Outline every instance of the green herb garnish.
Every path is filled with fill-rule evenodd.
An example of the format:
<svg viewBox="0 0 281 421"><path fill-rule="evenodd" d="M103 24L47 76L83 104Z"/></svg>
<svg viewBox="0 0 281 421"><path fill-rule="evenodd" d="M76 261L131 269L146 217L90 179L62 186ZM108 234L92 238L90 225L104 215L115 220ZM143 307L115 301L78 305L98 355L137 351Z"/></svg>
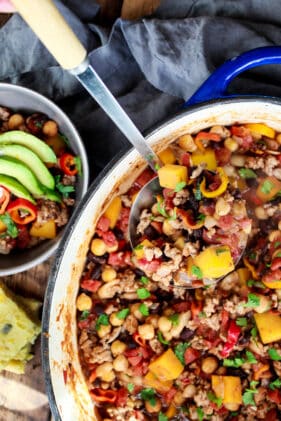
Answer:
<svg viewBox="0 0 281 421"><path fill-rule="evenodd" d="M140 305L138 309L142 315L146 317L147 316L149 316L149 309L147 305L143 303L141 304Z"/></svg>
<svg viewBox="0 0 281 421"><path fill-rule="evenodd" d="M197 407L196 410L198 417L199 421L203 421L205 413L204 415L204 413L203 409L201 407Z"/></svg>
<svg viewBox="0 0 281 421"><path fill-rule="evenodd" d="M191 267L191 271L192 275L196 276L198 279L202 279L203 277L202 271L201 270L198 266L192 265Z"/></svg>
<svg viewBox="0 0 281 421"><path fill-rule="evenodd" d="M219 255L228 251L228 249L224 248L216 248L216 255L219 256Z"/></svg>
<svg viewBox="0 0 281 421"><path fill-rule="evenodd" d="M160 343L164 344L165 345L169 345L170 343L170 342L165 340L163 336L161 331L158 331L157 337Z"/></svg>
<svg viewBox="0 0 281 421"><path fill-rule="evenodd" d="M179 314L176 313L171 315L168 318L172 323L173 326L178 326L179 322Z"/></svg>
<svg viewBox="0 0 281 421"><path fill-rule="evenodd" d="M164 414L161 412L160 412L158 416L158 421L168 421L168 417Z"/></svg>
<svg viewBox="0 0 281 421"><path fill-rule="evenodd" d="M194 193L194 195L195 199L199 201L202 199L202 194L200 189L200 185L198 182L195 190Z"/></svg>
<svg viewBox="0 0 281 421"><path fill-rule="evenodd" d="M241 177L246 179L255 178L257 177L256 173L252 170L248 168L242 168L238 170L238 172Z"/></svg>
<svg viewBox="0 0 281 421"><path fill-rule="evenodd" d="M243 395L242 396L243 403L246 405L251 405L256 406L254 399L254 394L258 393L257 392L256 387L258 383L257 381L251 381L250 384L250 389L246 389Z"/></svg>
<svg viewBox="0 0 281 421"><path fill-rule="evenodd" d="M236 319L236 324L237 326L246 327L248 322L247 323L247 318L245 317L240 317Z"/></svg>
<svg viewBox="0 0 281 421"><path fill-rule="evenodd" d="M249 293L248 295L248 299L247 303L244 304L245 307L256 307L260 305L260 297L259 297L253 293Z"/></svg>
<svg viewBox="0 0 281 421"><path fill-rule="evenodd" d="M81 314L79 319L82 320L83 320L87 319L90 313L90 311L88 310L84 310Z"/></svg>
<svg viewBox="0 0 281 421"><path fill-rule="evenodd" d="M101 326L101 325L108 326L109 324L109 318L107 314L101 314L98 318L96 322L96 330L99 330Z"/></svg>
<svg viewBox="0 0 281 421"><path fill-rule="evenodd" d="M277 351L275 348L271 348L268 350L268 354L271 359L275 361L281 361L281 356Z"/></svg>
<svg viewBox="0 0 281 421"><path fill-rule="evenodd" d="M149 283L149 279L147 277L143 276L141 276L140 281L142 283L145 285L147 285Z"/></svg>
<svg viewBox="0 0 281 421"><path fill-rule="evenodd" d="M238 368L242 366L245 362L245 359L238 357L237 357L233 359L224 359L223 362L223 366L227 367L231 367Z"/></svg>
<svg viewBox="0 0 281 421"><path fill-rule="evenodd" d="M269 388L272 390L275 390L277 388L281 388L281 379L279 378L278 378L269 384Z"/></svg>
<svg viewBox="0 0 281 421"><path fill-rule="evenodd" d="M252 337L255 338L257 337L257 327L256 326L252 328L250 332Z"/></svg>
<svg viewBox="0 0 281 421"><path fill-rule="evenodd" d="M126 309L123 309L118 312L117 311L116 317L121 320L126 318L128 315L130 311L129 308L124 308Z"/></svg>
<svg viewBox="0 0 281 421"><path fill-rule="evenodd" d="M180 343L175 347L174 351L176 356L182 364L183 365L185 365L185 361L184 356L186 349L190 347L190 343L184 342L186 343Z"/></svg>
<svg viewBox="0 0 281 421"><path fill-rule="evenodd" d="M128 383L127 385L127 389L131 394L133 392L134 388L135 387L133 383Z"/></svg>
<svg viewBox="0 0 281 421"><path fill-rule="evenodd" d="M141 250L145 247L144 246L143 244L138 244L138 245L134 247L134 250L138 251L136 250Z"/></svg>
<svg viewBox="0 0 281 421"><path fill-rule="evenodd" d="M169 216L166 211L164 207L164 202L162 199L161 203L159 200L157 203L157 209L160 214L166 218L170 217Z"/></svg>
<svg viewBox="0 0 281 421"><path fill-rule="evenodd" d="M6 234L7 234L12 238L16 238L18 235L18 231L17 227L11 217L8 212L5 213L1 215L0 214L0 219L7 229Z"/></svg>
<svg viewBox="0 0 281 421"><path fill-rule="evenodd" d="M218 398L214 393L210 392L208 392L207 395L208 399L212 402L216 404L218 408L220 408L222 404L223 400L222 398Z"/></svg>
<svg viewBox="0 0 281 421"><path fill-rule="evenodd" d="M145 388L147 389L143 389L140 394L142 399L149 402L152 406L155 406L156 402L155 390L151 388Z"/></svg>
<svg viewBox="0 0 281 421"><path fill-rule="evenodd" d="M174 190L176 193L179 192L184 189L185 186L186 188L186 182L184 181L180 181L182 182L178 182L176 185Z"/></svg>
<svg viewBox="0 0 281 421"><path fill-rule="evenodd" d="M75 156L74 158L74 162L78 172L78 175L81 176L82 174L82 165L81 158L79 156Z"/></svg>
<svg viewBox="0 0 281 421"><path fill-rule="evenodd" d="M139 299L145 299L150 297L151 295L149 291L145 288L140 288L136 290L137 294L137 295Z"/></svg>
<svg viewBox="0 0 281 421"><path fill-rule="evenodd" d="M204 221L206 217L206 215L202 213L198 213L200 214L198 215L196 221Z"/></svg>
<svg viewBox="0 0 281 421"><path fill-rule="evenodd" d="M68 198L70 193L74 192L75 190L74 186L70 185L64 185L64 184L60 182L61 176L59 175L57 175L53 178L55 178L55 184L58 191L62 194L63 198Z"/></svg>
<svg viewBox="0 0 281 421"><path fill-rule="evenodd" d="M274 185L271 181L267 180L265 180L262 185L261 188L262 193L266 194L270 194L271 191L274 186Z"/></svg>
<svg viewBox="0 0 281 421"><path fill-rule="evenodd" d="M250 364L254 364L258 362L257 361L253 353L247 350L246 351L247 362L252 363Z"/></svg>
<svg viewBox="0 0 281 421"><path fill-rule="evenodd" d="M250 279L246 282L247 284L247 286L252 287L254 286L255 287L259 288L264 289L266 288L264 284L261 283L263 282L252 280L254 279Z"/></svg>

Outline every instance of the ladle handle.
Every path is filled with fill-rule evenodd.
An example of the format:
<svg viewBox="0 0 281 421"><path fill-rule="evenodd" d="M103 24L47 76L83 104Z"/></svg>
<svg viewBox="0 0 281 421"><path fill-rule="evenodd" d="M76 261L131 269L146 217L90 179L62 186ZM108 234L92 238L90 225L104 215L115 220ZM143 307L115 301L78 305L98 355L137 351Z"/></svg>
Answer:
<svg viewBox="0 0 281 421"><path fill-rule="evenodd" d="M87 55L87 51L69 26L54 4L52 0L11 0L16 9L42 42L63 68L69 70L78 66L83 62Z"/></svg>

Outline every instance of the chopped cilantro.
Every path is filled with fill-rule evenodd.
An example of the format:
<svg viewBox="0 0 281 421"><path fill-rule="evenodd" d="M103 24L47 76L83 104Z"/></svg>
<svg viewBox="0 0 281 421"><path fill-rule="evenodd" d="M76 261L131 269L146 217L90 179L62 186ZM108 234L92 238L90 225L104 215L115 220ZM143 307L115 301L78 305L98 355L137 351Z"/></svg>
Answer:
<svg viewBox="0 0 281 421"><path fill-rule="evenodd" d="M142 315L146 317L147 316L149 316L149 309L146 304L142 303L141 303L138 309Z"/></svg>
<svg viewBox="0 0 281 421"><path fill-rule="evenodd" d="M246 327L247 325L247 318L245 317L240 317L236 319L236 324L237 326Z"/></svg>
<svg viewBox="0 0 281 421"><path fill-rule="evenodd" d="M169 221L173 221L176 220L177 216L177 214L176 209L173 209L173 211L172 215L170 215L168 219Z"/></svg>
<svg viewBox="0 0 281 421"><path fill-rule="evenodd" d="M146 388L142 390L140 394L142 399L149 402L152 406L155 406L156 403L155 390L151 388Z"/></svg>
<svg viewBox="0 0 281 421"><path fill-rule="evenodd" d="M6 234L8 234L10 237L15 238L18 236L18 231L17 227L8 212L4 213L5 214L0 215L0 221L5 225L7 229Z"/></svg>
<svg viewBox="0 0 281 421"><path fill-rule="evenodd" d="M157 337L160 343L164 344L165 345L169 345L170 343L171 342L167 341L164 339L161 331L158 331Z"/></svg>
<svg viewBox="0 0 281 421"><path fill-rule="evenodd" d="M198 213L200 214L198 215L196 220L199 221L204 221L206 217L206 215L202 213Z"/></svg>
<svg viewBox="0 0 281 421"><path fill-rule="evenodd" d="M127 389L131 394L133 392L134 388L135 387L133 383L128 383L127 385Z"/></svg>
<svg viewBox="0 0 281 421"><path fill-rule="evenodd" d="M126 309L123 309L118 312L117 311L116 317L119 319L125 319L128 315L130 311L129 308L124 308Z"/></svg>
<svg viewBox="0 0 281 421"><path fill-rule="evenodd" d="M161 412L160 412L158 416L158 421L168 421L168 417L164 414Z"/></svg>
<svg viewBox="0 0 281 421"><path fill-rule="evenodd" d="M56 175L55 178L55 183L57 190L61 193L64 198L68 198L70 193L74 192L75 190L74 186L70 185L64 185L64 184L60 182L61 177L60 175Z"/></svg>
<svg viewBox="0 0 281 421"><path fill-rule="evenodd" d="M202 271L201 270L198 266L192 265L191 270L192 275L196 276L198 279L202 279L203 277Z"/></svg>
<svg viewBox="0 0 281 421"><path fill-rule="evenodd" d="M276 248L280 246L281 245L281 241L275 241L274 244L274 248Z"/></svg>
<svg viewBox="0 0 281 421"><path fill-rule="evenodd" d="M78 172L78 175L81 176L82 174L82 165L81 158L79 156L75 156L74 158L74 162Z"/></svg>
<svg viewBox="0 0 281 421"><path fill-rule="evenodd" d="M251 405L256 406L253 395L257 393L257 390L255 389L258 383L257 381L251 381L250 384L250 389L246 389L242 396L243 403L246 405Z"/></svg>
<svg viewBox="0 0 281 421"><path fill-rule="evenodd" d="M277 388L281 388L281 379L279 378L278 378L269 384L269 388L272 390L275 390Z"/></svg>
<svg viewBox="0 0 281 421"><path fill-rule="evenodd" d="M249 255L249 259L251 260L255 260L257 256L257 253L255 252L251 252Z"/></svg>
<svg viewBox="0 0 281 421"><path fill-rule="evenodd" d="M218 256L223 253L227 252L229 250L226 248L221 247L223 248L216 248L216 255Z"/></svg>
<svg viewBox="0 0 281 421"><path fill-rule="evenodd" d="M216 404L218 408L220 408L222 404L223 399L218 397L213 393L212 392L208 392L207 395L208 399L212 402Z"/></svg>
<svg viewBox="0 0 281 421"><path fill-rule="evenodd" d="M194 195L195 199L199 201L202 199L202 194L200 188L200 183L197 183L196 190L195 188Z"/></svg>
<svg viewBox="0 0 281 421"><path fill-rule="evenodd" d="M242 366L245 362L245 359L244 359L240 357L236 357L233 359L224 359L223 362L223 366L227 367L231 367L238 368Z"/></svg>
<svg viewBox="0 0 281 421"><path fill-rule="evenodd" d="M144 248L143 244L139 243L141 244L139 244L133 248L135 249L133 250L142 250Z"/></svg>
<svg viewBox="0 0 281 421"><path fill-rule="evenodd" d="M164 204L163 199L162 201L158 201L157 204L157 209L160 214L165 217L168 218L169 216L166 211L164 207Z"/></svg>
<svg viewBox="0 0 281 421"><path fill-rule="evenodd" d="M149 283L149 279L145 276L141 276L140 281L142 283L145 285L147 285Z"/></svg>
<svg viewBox="0 0 281 421"><path fill-rule="evenodd" d="M260 297L259 297L253 293L249 293L248 295L248 299L247 303L244 304L245 307L256 307L260 305Z"/></svg>
<svg viewBox="0 0 281 421"><path fill-rule="evenodd" d="M198 316L201 320L201 318L206 318L207 316L205 312L204 311L200 311L202 312L199 312Z"/></svg>
<svg viewBox="0 0 281 421"><path fill-rule="evenodd" d="M252 352L251 352L247 350L246 351L247 362L252 363L250 364L254 364L258 362L257 361L255 357Z"/></svg>
<svg viewBox="0 0 281 421"><path fill-rule="evenodd" d="M150 293L146 288L140 288L136 290L137 294L137 295L139 299L144 299L149 298L151 294Z"/></svg>
<svg viewBox="0 0 281 421"><path fill-rule="evenodd" d="M247 179L251 178L255 178L257 177L256 173L252 170L248 168L242 168L238 170L239 175L243 178Z"/></svg>
<svg viewBox="0 0 281 421"><path fill-rule="evenodd" d="M252 337L255 338L257 337L257 327L256 326L252 328L250 332Z"/></svg>
<svg viewBox="0 0 281 421"><path fill-rule="evenodd" d="M281 356L277 351L275 348L271 348L268 350L268 354L271 359L275 361L281 361Z"/></svg>
<svg viewBox="0 0 281 421"><path fill-rule="evenodd" d="M261 192L265 194L270 194L271 191L274 186L274 185L271 181L267 180L265 180L261 186Z"/></svg>
<svg viewBox="0 0 281 421"><path fill-rule="evenodd" d="M99 330L101 325L108 326L109 324L109 318L107 314L101 314L98 318L96 322L96 330Z"/></svg>
<svg viewBox="0 0 281 421"><path fill-rule="evenodd" d="M196 410L198 416L198 420L201 421L203 421L205 413L204 415L204 413L203 409L201 407L197 407Z"/></svg>
<svg viewBox="0 0 281 421"><path fill-rule="evenodd" d="M190 343L184 342L185 343L180 343L177 345L176 346L174 350L176 356L182 364L183 365L185 365L185 361L184 356L186 350L190 345Z"/></svg>
<svg viewBox="0 0 281 421"><path fill-rule="evenodd" d="M274 258L277 257L281 257L281 251L279 252L275 255L274 254Z"/></svg>
<svg viewBox="0 0 281 421"><path fill-rule="evenodd" d="M247 282L247 286L252 287L254 286L255 287L259 288L264 289L266 288L264 284L262 282L253 280L254 279L249 279Z"/></svg>
<svg viewBox="0 0 281 421"><path fill-rule="evenodd" d="M186 182L184 181L180 181L182 182L178 182L176 185L174 190L176 193L179 192L184 189L185 186L186 188Z"/></svg>
<svg viewBox="0 0 281 421"><path fill-rule="evenodd" d="M84 310L81 314L80 316L80 320L84 320L87 319L90 313L90 312L89 310Z"/></svg>
<svg viewBox="0 0 281 421"><path fill-rule="evenodd" d="M179 314L175 313L176 314L173 314L168 317L170 321L171 321L173 326L178 326L179 322Z"/></svg>

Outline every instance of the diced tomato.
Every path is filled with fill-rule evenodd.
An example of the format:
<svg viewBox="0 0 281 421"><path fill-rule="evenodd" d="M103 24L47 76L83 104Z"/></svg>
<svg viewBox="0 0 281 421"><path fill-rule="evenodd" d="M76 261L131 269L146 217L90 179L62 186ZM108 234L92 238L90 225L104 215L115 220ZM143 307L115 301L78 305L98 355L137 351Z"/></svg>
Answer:
<svg viewBox="0 0 281 421"><path fill-rule="evenodd" d="M121 267L119 268L125 267L129 265L131 265L131 252L129 251L121 251L117 252L113 252L109 254L108 260L108 264L113 266L116 267Z"/></svg>
<svg viewBox="0 0 281 421"><path fill-rule="evenodd" d="M162 232L162 228L163 224L161 222L157 221L153 221L149 224L160 234L162 234L163 230Z"/></svg>
<svg viewBox="0 0 281 421"><path fill-rule="evenodd" d="M267 393L268 399L273 402L279 405L281 402L281 394L280 390L276 389L274 390L269 390Z"/></svg>
<svg viewBox="0 0 281 421"><path fill-rule="evenodd" d="M138 354L139 355L128 357L128 359L129 363L134 367L138 365L139 365L139 363L143 360L142 355Z"/></svg>
<svg viewBox="0 0 281 421"><path fill-rule="evenodd" d="M281 278L281 269L278 269L274 271L269 271L262 277L262 281L268 283L280 280Z"/></svg>
<svg viewBox="0 0 281 421"><path fill-rule="evenodd" d="M128 397L128 391L125 387L121 388L117 391L117 398L115 403L117 407L124 407L126 405Z"/></svg>
<svg viewBox="0 0 281 421"><path fill-rule="evenodd" d="M161 260L157 259L153 259L152 261L148 261L147 259L143 258L142 259L138 259L137 263L138 267L144 271L145 272L153 273L154 272L158 269L161 264Z"/></svg>
<svg viewBox="0 0 281 421"><path fill-rule="evenodd" d="M18 235L16 239L16 243L18 248L25 249L29 245L30 239L31 238L28 230L26 226L24 225L20 225L16 228L18 228Z"/></svg>
<svg viewBox="0 0 281 421"><path fill-rule="evenodd" d="M275 257L272 261L271 266L271 270L274 271L275 271L281 267L281 257Z"/></svg>
<svg viewBox="0 0 281 421"><path fill-rule="evenodd" d="M203 213L204 215L213 216L215 212L215 205L212 201L210 204L206 205L201 205L200 208L200 213Z"/></svg>
<svg viewBox="0 0 281 421"><path fill-rule="evenodd" d="M218 220L218 225L221 229L225 230L229 230L234 224L234 219L232 215L227 215L223 216L220 216Z"/></svg>
<svg viewBox="0 0 281 421"><path fill-rule="evenodd" d="M122 239L118 241L118 250L121 251L125 249L127 245L127 243L125 239Z"/></svg>
<svg viewBox="0 0 281 421"><path fill-rule="evenodd" d="M142 362L132 368L133 374L136 376L142 376L146 374L148 370L148 368L149 362L145 361L140 361Z"/></svg>
<svg viewBox="0 0 281 421"><path fill-rule="evenodd" d="M141 173L135 181L133 185L139 188L143 187L145 184L153 178L155 177L155 173L150 169L148 168Z"/></svg>
<svg viewBox="0 0 281 421"><path fill-rule="evenodd" d="M177 312L175 313L180 313L185 312L190 309L190 304L191 306L190 302L186 301L184 301L182 302L173 304L173 309Z"/></svg>
<svg viewBox="0 0 281 421"><path fill-rule="evenodd" d="M265 421L277 421L279 420L276 409L272 408L265 416Z"/></svg>
<svg viewBox="0 0 281 421"><path fill-rule="evenodd" d="M230 152L227 148L221 147L223 148L219 148L215 149L215 154L217 162L219 166L223 166L229 163L231 155L231 150Z"/></svg>
<svg viewBox="0 0 281 421"><path fill-rule="evenodd" d="M127 233L128 227L129 217L130 213L130 209L125 207L122 207L120 214L120 216L116 226L118 228L125 234Z"/></svg>
<svg viewBox="0 0 281 421"><path fill-rule="evenodd" d="M197 300L193 300L191 304L191 310L192 318L193 320L197 318L199 314L202 310L203 306L203 304L202 300L198 301Z"/></svg>
<svg viewBox="0 0 281 421"><path fill-rule="evenodd" d="M263 201L259 198L257 197L256 192L255 190L251 189L243 193L243 198L247 201L254 205L258 206L263 204Z"/></svg>
<svg viewBox="0 0 281 421"><path fill-rule="evenodd" d="M248 150L252 144L253 142L253 138L249 129L243 126L232 126L231 129L231 133L241 139L240 145L244 150Z"/></svg>
<svg viewBox="0 0 281 421"><path fill-rule="evenodd" d="M134 412L133 410L133 414L136 419L136 420L140 421L144 421L144 415L139 411L135 410Z"/></svg>
<svg viewBox="0 0 281 421"><path fill-rule="evenodd" d="M216 142L220 142L222 139L222 138L219 134L211 132L207 132L201 131L196 135L195 140L208 140Z"/></svg>
<svg viewBox="0 0 281 421"><path fill-rule="evenodd" d="M92 292L96 292L99 288L101 286L102 282L98 280L86 279L81 282L81 288L82 288L88 291Z"/></svg>
<svg viewBox="0 0 281 421"><path fill-rule="evenodd" d="M167 391L164 395L164 402L167 402L165 403L170 404L174 397L177 392L177 389L175 387L171 387L168 392Z"/></svg>
<svg viewBox="0 0 281 421"><path fill-rule="evenodd" d="M101 230L101 231L105 232L109 230L110 222L109 218L105 217L106 216L101 216L101 217L98 222L97 225L97 229Z"/></svg>
<svg viewBox="0 0 281 421"><path fill-rule="evenodd" d="M164 190L163 188L164 206L165 210L170 210L174 209L173 199L175 196L175 192L173 190L166 188Z"/></svg>
<svg viewBox="0 0 281 421"><path fill-rule="evenodd" d="M79 329L83 330L84 329L88 329L90 326L93 319L93 317L91 314L90 316L83 320L79 320L78 323L78 325Z"/></svg>
<svg viewBox="0 0 281 421"><path fill-rule="evenodd" d="M117 244L117 240L115 235L112 231L108 230L110 231L105 232L102 237L104 241L107 246L111 247Z"/></svg>
<svg viewBox="0 0 281 421"><path fill-rule="evenodd" d="M189 347L190 348L187 348L184 354L184 356L185 364L189 364L199 358L201 354L199 353L201 352L193 348Z"/></svg>
<svg viewBox="0 0 281 421"><path fill-rule="evenodd" d="M221 331L224 332L225 332L228 326L229 316L229 312L223 308L221 314Z"/></svg>
<svg viewBox="0 0 281 421"><path fill-rule="evenodd" d="M190 154L186 152L181 155L180 160L181 165L188 167L190 167Z"/></svg>
<svg viewBox="0 0 281 421"><path fill-rule="evenodd" d="M92 383L96 380L97 376L96 369L94 368L91 372L88 380L90 384L91 383Z"/></svg>

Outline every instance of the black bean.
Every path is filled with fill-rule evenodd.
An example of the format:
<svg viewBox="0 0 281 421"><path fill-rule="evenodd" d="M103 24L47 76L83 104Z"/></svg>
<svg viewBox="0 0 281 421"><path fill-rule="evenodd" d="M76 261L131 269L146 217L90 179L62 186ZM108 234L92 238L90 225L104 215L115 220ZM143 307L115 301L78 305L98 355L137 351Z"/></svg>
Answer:
<svg viewBox="0 0 281 421"><path fill-rule="evenodd" d="M115 227L113 231L117 239L120 240L124 238L124 234L120 229L116 228Z"/></svg>
<svg viewBox="0 0 281 421"><path fill-rule="evenodd" d="M91 274L91 279L99 279L100 275L101 275L102 267L100 264L96 264Z"/></svg>
<svg viewBox="0 0 281 421"><path fill-rule="evenodd" d="M134 269L135 274L139 277L146 276L145 272L144 272L138 268Z"/></svg>
<svg viewBox="0 0 281 421"><path fill-rule="evenodd" d="M195 329L194 331L190 329L185 327L182 331L180 335L180 339L185 340L183 341L187 341L191 339L195 334Z"/></svg>
<svg viewBox="0 0 281 421"><path fill-rule="evenodd" d="M236 199L241 199L242 197L240 189L234 189L232 192L232 196Z"/></svg>
<svg viewBox="0 0 281 421"><path fill-rule="evenodd" d="M90 250L87 255L88 262L89 261L96 263L101 264L101 265L106 263L107 255L105 254L106 255L99 257L101 256L98 256L94 255Z"/></svg>
<svg viewBox="0 0 281 421"><path fill-rule="evenodd" d="M245 180L248 187L252 188L256 188L258 186L258 182L256 178L246 178L246 180Z"/></svg>
<svg viewBox="0 0 281 421"><path fill-rule="evenodd" d="M193 230L193 234L192 234L195 240L201 240L202 238L203 232L203 228L198 228L200 229Z"/></svg>
<svg viewBox="0 0 281 421"><path fill-rule="evenodd" d="M245 345L249 343L251 338L251 332L249 331L245 331L247 332L244 332L242 337L239 339L238 344L241 345Z"/></svg>
<svg viewBox="0 0 281 421"><path fill-rule="evenodd" d="M159 234L158 232L153 226L149 225L146 229L145 227L144 234L147 238L148 237L149 240L153 240L159 238Z"/></svg>
<svg viewBox="0 0 281 421"><path fill-rule="evenodd" d="M277 196L274 200L270 201L270 203L273 207L274 206L278 205L281 201L281 196Z"/></svg>
<svg viewBox="0 0 281 421"><path fill-rule="evenodd" d="M240 368L236 368L228 367L227 370L227 375L240 377L243 381L243 379L247 379L248 375L246 372L245 372Z"/></svg>
<svg viewBox="0 0 281 421"><path fill-rule="evenodd" d="M101 303L96 303L94 306L93 311L98 315L103 314L104 312L105 306Z"/></svg>

